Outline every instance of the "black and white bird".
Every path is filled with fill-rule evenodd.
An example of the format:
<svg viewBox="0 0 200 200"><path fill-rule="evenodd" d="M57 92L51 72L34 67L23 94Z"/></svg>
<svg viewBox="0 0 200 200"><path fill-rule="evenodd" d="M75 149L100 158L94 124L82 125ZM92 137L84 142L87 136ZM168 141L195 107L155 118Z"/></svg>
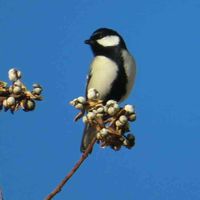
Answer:
<svg viewBox="0 0 200 200"><path fill-rule="evenodd" d="M105 28L100 28L95 31L88 40L84 42L90 46L94 55L90 68L89 74L87 79L86 96L89 89L94 88L99 92L99 99L106 101L111 99L116 101L121 102L126 99L129 95L134 83L136 71L136 68L134 59L129 52L123 39L116 31L111 29ZM86 125L84 130L81 147L81 151L84 152L90 143L92 139L96 136L94 129L88 125Z"/></svg>

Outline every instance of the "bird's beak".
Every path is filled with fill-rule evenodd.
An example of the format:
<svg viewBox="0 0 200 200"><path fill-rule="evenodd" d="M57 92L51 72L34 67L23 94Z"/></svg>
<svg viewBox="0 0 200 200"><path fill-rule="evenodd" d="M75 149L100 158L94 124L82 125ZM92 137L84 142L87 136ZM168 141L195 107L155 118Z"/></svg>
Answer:
<svg viewBox="0 0 200 200"><path fill-rule="evenodd" d="M84 43L90 45L91 45L95 42L91 39L87 39L89 40L85 40Z"/></svg>

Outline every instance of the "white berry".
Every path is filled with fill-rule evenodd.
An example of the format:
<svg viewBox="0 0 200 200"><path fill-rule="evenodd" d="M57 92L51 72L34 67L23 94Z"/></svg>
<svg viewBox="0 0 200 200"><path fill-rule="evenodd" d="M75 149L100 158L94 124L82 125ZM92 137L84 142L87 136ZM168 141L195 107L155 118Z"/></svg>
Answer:
<svg viewBox="0 0 200 200"><path fill-rule="evenodd" d="M97 109L97 113L101 113L104 112L104 107L100 107Z"/></svg>
<svg viewBox="0 0 200 200"><path fill-rule="evenodd" d="M80 110L84 109L83 108L83 105L79 103L75 105L75 109L76 108Z"/></svg>
<svg viewBox="0 0 200 200"><path fill-rule="evenodd" d="M17 70L13 68L9 70L8 73L8 77L10 81L16 81L18 79Z"/></svg>
<svg viewBox="0 0 200 200"><path fill-rule="evenodd" d="M88 123L88 119L87 116L83 116L82 120L84 123Z"/></svg>
<svg viewBox="0 0 200 200"><path fill-rule="evenodd" d="M113 107L109 107L107 111L109 115L113 116L115 113L116 113L114 108Z"/></svg>
<svg viewBox="0 0 200 200"><path fill-rule="evenodd" d="M13 93L16 94L20 94L22 90L21 87L17 86L14 86L13 89Z"/></svg>
<svg viewBox="0 0 200 200"><path fill-rule="evenodd" d="M3 105L5 108L9 107L9 106L6 99L3 101Z"/></svg>
<svg viewBox="0 0 200 200"><path fill-rule="evenodd" d="M95 113L93 112L88 112L87 116L89 120L93 120L95 117Z"/></svg>
<svg viewBox="0 0 200 200"><path fill-rule="evenodd" d="M101 133L99 132L97 132L96 136L97 140L99 140L103 137L101 137Z"/></svg>
<svg viewBox="0 0 200 200"><path fill-rule="evenodd" d="M83 97L78 97L78 99L77 99L80 103L84 104L86 101L87 100Z"/></svg>
<svg viewBox="0 0 200 200"><path fill-rule="evenodd" d="M20 80L16 80L14 83L14 86L18 86L21 87L22 86L22 82Z"/></svg>
<svg viewBox="0 0 200 200"><path fill-rule="evenodd" d="M134 113L134 109L132 105L126 105L124 108L124 110L128 112L129 113Z"/></svg>
<svg viewBox="0 0 200 200"><path fill-rule="evenodd" d="M121 115L123 116L120 116L119 121L123 124L127 123L128 120L126 116L125 115Z"/></svg>
<svg viewBox="0 0 200 200"><path fill-rule="evenodd" d="M103 130L102 128L100 132L102 136L104 136L108 134L108 130L105 128L103 128Z"/></svg>
<svg viewBox="0 0 200 200"><path fill-rule="evenodd" d="M13 97L9 97L8 96L7 101L8 106L13 106L15 103L15 98Z"/></svg>
<svg viewBox="0 0 200 200"><path fill-rule="evenodd" d="M129 116L129 121L135 121L136 117L136 116L137 115L133 114Z"/></svg>
<svg viewBox="0 0 200 200"><path fill-rule="evenodd" d="M122 127L123 125L118 119L115 123L116 126L118 127Z"/></svg>
<svg viewBox="0 0 200 200"><path fill-rule="evenodd" d="M126 138L123 142L124 147L125 146L128 146L129 144L128 140Z"/></svg>
<svg viewBox="0 0 200 200"><path fill-rule="evenodd" d="M106 104L108 106L112 105L117 104L117 102L113 100L108 100Z"/></svg>
<svg viewBox="0 0 200 200"><path fill-rule="evenodd" d="M42 91L42 88L38 87L39 88L34 88L32 92L33 94L40 95Z"/></svg>

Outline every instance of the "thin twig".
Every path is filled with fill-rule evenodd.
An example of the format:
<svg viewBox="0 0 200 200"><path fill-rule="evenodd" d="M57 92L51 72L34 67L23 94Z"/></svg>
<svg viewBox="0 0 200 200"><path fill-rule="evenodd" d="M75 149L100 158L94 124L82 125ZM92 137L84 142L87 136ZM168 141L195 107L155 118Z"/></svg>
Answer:
<svg viewBox="0 0 200 200"><path fill-rule="evenodd" d="M51 200L55 195L61 191L63 187L67 182L73 175L81 165L88 156L91 151L93 147L96 142L96 138L94 138L87 148L86 150L82 155L78 162L77 162L69 173L60 183L45 199L46 200Z"/></svg>
<svg viewBox="0 0 200 200"><path fill-rule="evenodd" d="M80 111L75 117L74 120L75 122L79 120L81 118L82 118L85 112L85 110Z"/></svg>

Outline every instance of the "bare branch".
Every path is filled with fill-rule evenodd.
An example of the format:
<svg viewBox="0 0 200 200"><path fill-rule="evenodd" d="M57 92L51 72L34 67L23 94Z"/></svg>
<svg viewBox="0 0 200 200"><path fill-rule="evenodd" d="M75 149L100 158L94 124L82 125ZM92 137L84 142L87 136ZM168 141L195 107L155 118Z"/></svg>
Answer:
<svg viewBox="0 0 200 200"><path fill-rule="evenodd" d="M96 142L96 138L94 138L86 150L82 155L78 162L77 162L69 173L60 183L45 199L46 200L50 200L61 191L64 186L68 181L74 174L84 161L87 158L93 147Z"/></svg>

